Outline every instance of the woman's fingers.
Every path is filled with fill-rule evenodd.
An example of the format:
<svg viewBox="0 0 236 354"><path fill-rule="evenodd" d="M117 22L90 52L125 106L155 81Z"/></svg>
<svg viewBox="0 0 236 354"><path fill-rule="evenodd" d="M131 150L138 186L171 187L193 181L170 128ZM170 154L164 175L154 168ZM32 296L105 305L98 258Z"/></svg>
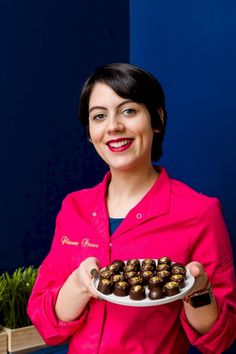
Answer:
<svg viewBox="0 0 236 354"><path fill-rule="evenodd" d="M193 287L191 290L191 292L195 292L203 288L207 282L208 281L208 277L206 271L205 273L204 268L202 264L198 262L194 261L192 262L191 262L186 266L189 270L192 276L193 275L195 278L195 282Z"/></svg>
<svg viewBox="0 0 236 354"><path fill-rule="evenodd" d="M99 271L99 261L94 257L90 257L81 262L80 266L78 270L78 274L81 282L85 288L86 288L88 293L93 297L98 298L98 296L94 289L92 285L92 279L98 275Z"/></svg>
<svg viewBox="0 0 236 354"><path fill-rule="evenodd" d="M85 270L89 275L93 277L94 275L92 274L96 274L96 271L98 274L99 268L99 262L97 258L93 257L89 257L85 259L81 264Z"/></svg>
<svg viewBox="0 0 236 354"><path fill-rule="evenodd" d="M95 268L93 268L90 272L91 276L94 278L96 278L98 275L98 270Z"/></svg>

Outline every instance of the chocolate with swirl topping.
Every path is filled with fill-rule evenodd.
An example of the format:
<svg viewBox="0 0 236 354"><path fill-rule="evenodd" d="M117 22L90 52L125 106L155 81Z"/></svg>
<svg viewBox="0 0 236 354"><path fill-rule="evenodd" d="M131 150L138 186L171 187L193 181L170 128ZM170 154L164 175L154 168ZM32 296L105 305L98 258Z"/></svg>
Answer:
<svg viewBox="0 0 236 354"><path fill-rule="evenodd" d="M160 257L158 260L158 264L164 264L162 263L167 264L171 265L171 259L169 257L165 256L166 257Z"/></svg>
<svg viewBox="0 0 236 354"><path fill-rule="evenodd" d="M141 268L144 270L155 270L156 268L156 264L155 260L150 258L147 258L143 260L142 263Z"/></svg>
<svg viewBox="0 0 236 354"><path fill-rule="evenodd" d="M141 285L143 282L143 278L140 276L137 276L133 277L128 280L129 284L133 286L136 285Z"/></svg>
<svg viewBox="0 0 236 354"><path fill-rule="evenodd" d="M180 274L184 276L185 278L186 276L186 269L178 266L174 267L172 267L172 274Z"/></svg>
<svg viewBox="0 0 236 354"><path fill-rule="evenodd" d="M185 269L185 268L184 264L183 264L179 262L175 262L173 263L172 264L172 269L176 267L181 267L181 268Z"/></svg>
<svg viewBox="0 0 236 354"><path fill-rule="evenodd" d="M162 288L164 284L163 278L158 276L155 276L151 277L148 281L148 287L150 290L154 288Z"/></svg>
<svg viewBox="0 0 236 354"><path fill-rule="evenodd" d="M140 260L138 259L129 259L128 261L127 259L126 267L134 267L134 270L139 271L140 269Z"/></svg>
<svg viewBox="0 0 236 354"><path fill-rule="evenodd" d="M161 271L166 270L170 271L171 267L170 265L166 263L161 263L163 264L158 264L156 268L157 273L158 272Z"/></svg>
<svg viewBox="0 0 236 354"><path fill-rule="evenodd" d="M111 280L103 278L100 278L100 280L98 286L98 290L102 293L106 295L108 295L112 293L113 291L113 284Z"/></svg>
<svg viewBox="0 0 236 354"><path fill-rule="evenodd" d="M105 269L103 270L101 270L100 273L100 278L106 279L110 279L113 274L114 276L114 272L110 271L112 270Z"/></svg>
<svg viewBox="0 0 236 354"><path fill-rule="evenodd" d="M119 281L115 283L114 288L114 294L117 296L127 296L129 293L130 286L127 282L123 281Z"/></svg>
<svg viewBox="0 0 236 354"><path fill-rule="evenodd" d="M171 274L170 272L166 270L161 270L163 271L159 271L157 272L157 276L158 276L162 278L163 278L163 282L165 283L169 281Z"/></svg>
<svg viewBox="0 0 236 354"><path fill-rule="evenodd" d="M124 266L125 266L125 262L122 260L114 260L111 264L116 266L119 272L120 272L122 271Z"/></svg>
<svg viewBox="0 0 236 354"><path fill-rule="evenodd" d="M145 287L141 285L135 285L131 287L130 292L129 294L131 299L134 300L142 300L146 298L145 289Z"/></svg>
<svg viewBox="0 0 236 354"><path fill-rule="evenodd" d="M113 265L113 263L109 265L108 265L106 269L113 272L114 274L118 274L120 271L119 265L115 263Z"/></svg>
<svg viewBox="0 0 236 354"><path fill-rule="evenodd" d="M124 278L127 280L136 276L137 276L138 273L134 271L130 271L128 272L124 272Z"/></svg>
<svg viewBox="0 0 236 354"><path fill-rule="evenodd" d="M166 295L168 296L172 296L178 294L180 292L179 285L177 282L171 281L169 282L168 282L164 285L163 289Z"/></svg>
<svg viewBox="0 0 236 354"><path fill-rule="evenodd" d="M181 289L182 288L185 286L185 280L184 275L180 274L172 274L170 278L170 281L174 281L178 283Z"/></svg>
<svg viewBox="0 0 236 354"><path fill-rule="evenodd" d="M111 278L112 282L114 283L119 281L123 281L124 279L124 275L122 274L114 274Z"/></svg>
<svg viewBox="0 0 236 354"><path fill-rule="evenodd" d="M141 274L139 275L143 278L143 282L146 286L147 285L150 278L154 276L154 272L152 271L143 271L139 273Z"/></svg>
<svg viewBox="0 0 236 354"><path fill-rule="evenodd" d="M136 272L138 271L138 269L137 265L133 264L126 264L123 268L123 270L125 273L133 271Z"/></svg>

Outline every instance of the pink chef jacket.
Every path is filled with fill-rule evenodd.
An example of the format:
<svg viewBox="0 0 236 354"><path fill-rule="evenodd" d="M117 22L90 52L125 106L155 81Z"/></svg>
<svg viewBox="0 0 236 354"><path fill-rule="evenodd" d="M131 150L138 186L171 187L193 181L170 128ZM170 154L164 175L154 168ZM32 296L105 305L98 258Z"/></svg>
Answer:
<svg viewBox="0 0 236 354"><path fill-rule="evenodd" d="M131 210L111 237L109 233L108 216L106 206L105 195L110 173L105 176L104 181L93 188L71 193L64 200L56 221L56 228L51 250L41 266L28 306L28 314L46 342L53 345L61 343L69 339L69 354L91 354L158 354L183 354L187 352L190 342L204 353L220 353L230 346L236 335L236 292L231 245L218 200L198 193L179 181L171 179L162 167L159 178L142 200ZM66 322L58 321L54 313L54 307L59 290L71 272L79 266L80 262L91 255L98 258L102 268L115 259L142 258L157 258L168 255L172 260L186 264L194 260L201 262L209 275L219 307L219 318L211 330L206 334L201 336L191 328L186 318L181 300L164 305L143 308L122 306L103 301L92 299L80 317L75 322Z"/></svg>

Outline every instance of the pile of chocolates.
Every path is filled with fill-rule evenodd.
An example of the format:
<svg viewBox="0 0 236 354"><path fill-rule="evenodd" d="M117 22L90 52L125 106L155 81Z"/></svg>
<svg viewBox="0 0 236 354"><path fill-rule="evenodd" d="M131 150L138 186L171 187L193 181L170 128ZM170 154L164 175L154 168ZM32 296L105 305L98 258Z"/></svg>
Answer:
<svg viewBox="0 0 236 354"><path fill-rule="evenodd" d="M185 285L186 273L186 267L181 263L173 263L169 257L162 257L158 259L145 259L141 261L138 259L129 259L126 263L121 260L116 260L100 271L98 285L97 289L102 293L108 295L113 294L121 297L128 296L133 300L143 300L148 296L149 299L154 300L160 299L166 296L172 296L178 294Z"/></svg>

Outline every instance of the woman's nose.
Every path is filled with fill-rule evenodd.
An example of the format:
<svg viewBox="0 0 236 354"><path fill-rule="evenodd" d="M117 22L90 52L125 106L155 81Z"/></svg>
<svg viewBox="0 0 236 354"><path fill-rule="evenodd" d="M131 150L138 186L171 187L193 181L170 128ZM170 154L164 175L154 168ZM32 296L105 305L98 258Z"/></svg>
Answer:
<svg viewBox="0 0 236 354"><path fill-rule="evenodd" d="M124 129L124 125L120 118L113 116L115 117L110 117L108 120L108 132L110 133L123 131Z"/></svg>

